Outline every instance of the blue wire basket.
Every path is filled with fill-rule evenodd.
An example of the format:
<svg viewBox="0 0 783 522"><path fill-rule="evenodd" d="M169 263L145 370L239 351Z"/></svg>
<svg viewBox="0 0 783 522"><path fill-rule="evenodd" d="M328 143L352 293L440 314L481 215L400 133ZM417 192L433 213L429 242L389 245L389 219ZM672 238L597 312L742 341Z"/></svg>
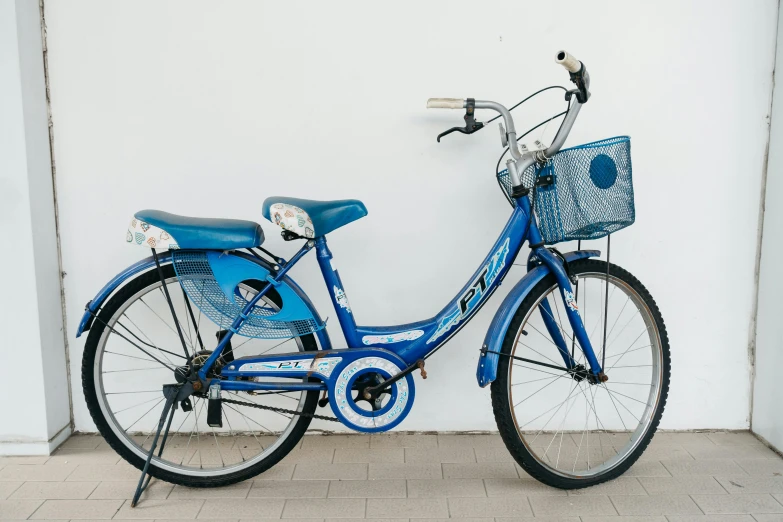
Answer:
<svg viewBox="0 0 783 522"><path fill-rule="evenodd" d="M546 244L553 244L564 241L598 239L635 223L635 212L629 136L620 136L581 145L560 151L543 165L534 165L525 170L522 177L523 185L531 189L529 198L537 216L539 229ZM511 202L511 185L507 170L498 174L499 182Z"/></svg>

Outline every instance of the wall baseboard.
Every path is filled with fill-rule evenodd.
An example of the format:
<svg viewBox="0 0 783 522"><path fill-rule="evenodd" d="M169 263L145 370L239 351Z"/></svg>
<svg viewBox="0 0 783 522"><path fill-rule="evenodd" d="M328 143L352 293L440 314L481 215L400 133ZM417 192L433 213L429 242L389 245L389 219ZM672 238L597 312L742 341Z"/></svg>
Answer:
<svg viewBox="0 0 783 522"><path fill-rule="evenodd" d="M71 426L66 426L48 441L0 441L0 456L47 456L52 454L72 433Z"/></svg>

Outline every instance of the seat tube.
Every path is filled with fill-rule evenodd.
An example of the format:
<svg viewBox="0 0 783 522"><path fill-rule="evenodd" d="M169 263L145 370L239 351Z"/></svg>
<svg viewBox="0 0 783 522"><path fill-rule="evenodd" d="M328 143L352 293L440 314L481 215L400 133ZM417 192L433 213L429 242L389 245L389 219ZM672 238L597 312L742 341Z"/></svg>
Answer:
<svg viewBox="0 0 783 522"><path fill-rule="evenodd" d="M351 309L345 290L338 273L332 263L333 256L327 245L326 238L322 236L316 239L316 256L326 285L340 324L342 330L349 347L360 347L361 345L356 329L356 322Z"/></svg>

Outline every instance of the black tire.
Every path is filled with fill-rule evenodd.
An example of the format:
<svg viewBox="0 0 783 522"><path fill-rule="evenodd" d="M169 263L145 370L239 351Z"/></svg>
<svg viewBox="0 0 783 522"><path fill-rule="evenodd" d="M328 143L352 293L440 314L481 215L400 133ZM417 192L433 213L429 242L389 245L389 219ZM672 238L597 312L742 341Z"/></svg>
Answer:
<svg viewBox="0 0 783 522"><path fill-rule="evenodd" d="M123 444L111 428L100 407L94 383L94 364L99 343L107 323L124 302L145 288L160 282L157 272L153 270L137 276L122 287L102 308L91 328L85 345L82 362L82 384L86 402L93 420L100 433L111 447L124 459L139 470L143 469L145 461ZM195 477L176 473L157 467L154 460L150 463L149 472L153 477L168 482L189 487L220 487L247 480L271 468L287 455L297 444L305 433L311 421L311 417L300 416L293 429L283 443L268 456L254 465L240 471L212 477ZM307 414L314 413L317 405L318 391L306 392L306 397L303 412ZM318 346L313 334L300 337L305 351L318 351ZM175 277L173 265L169 264L162 267L165 279ZM267 294L272 301L280 307L281 301L279 295L273 289ZM246 284L257 289L261 282L247 281Z"/></svg>
<svg viewBox="0 0 783 522"><path fill-rule="evenodd" d="M612 468L599 475L581 478L569 477L554 472L552 468L544 465L533 455L518 432L509 391L510 357L500 356L496 381L491 384L491 394L494 414L500 434L507 448L519 465L531 476L550 486L562 489L576 489L592 486L618 477L634 464L649 444L657 428L664 410L667 397L670 377L670 355L668 339L664 323L659 310L652 297L645 287L630 273L614 264L610 264L609 276L619 279L632 289L644 303L658 331L662 358L661 363L661 382L658 402L651 421L634 450ZM529 313L537 304L544 294L551 290L556 283L554 276L550 274L537 284L522 302L515 314L504 339L501 352L506 355L511 355L516 342L518 333ZM568 264L573 275L588 273L606 273L607 267L606 261L583 259Z"/></svg>

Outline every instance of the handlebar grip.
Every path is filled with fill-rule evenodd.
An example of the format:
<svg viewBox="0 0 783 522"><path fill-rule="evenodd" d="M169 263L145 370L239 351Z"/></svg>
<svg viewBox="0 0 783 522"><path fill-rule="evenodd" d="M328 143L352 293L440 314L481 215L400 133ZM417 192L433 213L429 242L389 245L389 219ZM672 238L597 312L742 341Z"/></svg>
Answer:
<svg viewBox="0 0 783 522"><path fill-rule="evenodd" d="M582 67L582 63L574 57L563 50L562 50L557 53L555 62L562 66L571 73L576 73L580 71Z"/></svg>
<svg viewBox="0 0 783 522"><path fill-rule="evenodd" d="M460 109L464 108L465 104L465 100L461 99L449 98L430 98L427 102L427 108L435 108L456 109Z"/></svg>

